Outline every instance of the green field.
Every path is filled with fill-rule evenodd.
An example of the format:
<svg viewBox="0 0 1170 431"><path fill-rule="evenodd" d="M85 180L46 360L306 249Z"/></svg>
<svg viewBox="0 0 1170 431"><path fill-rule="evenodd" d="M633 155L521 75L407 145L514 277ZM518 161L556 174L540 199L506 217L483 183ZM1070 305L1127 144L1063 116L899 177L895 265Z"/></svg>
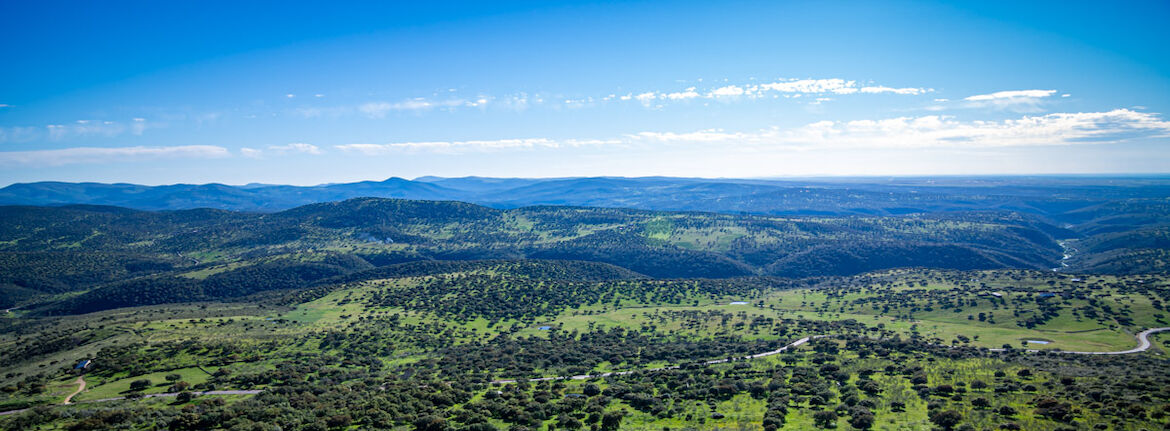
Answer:
<svg viewBox="0 0 1170 431"><path fill-rule="evenodd" d="M18 352L33 340L83 339L83 343L7 369L5 405L51 404L77 388L67 369L78 358L93 358L98 365L86 378L89 387L69 405L52 412L83 411L93 400L170 391L172 373L191 390L282 388L284 395L209 397L195 401L207 411L244 413L274 402L297 404L292 394L320 391L320 382L331 382L326 400L314 394L315 405L356 405L381 399L388 384L400 396L430 397L427 387L463 382L442 392L455 399L436 418L450 425L484 423L503 430L523 422L540 429L605 426L604 416L620 417L621 429L761 429L766 417L776 429L795 430L828 426L814 417L835 409L837 429L854 429L848 422L872 416L872 429L932 429L931 415L948 408L977 429L1012 423L1024 429L1056 430L1065 424L1113 423L1117 430L1162 425L1159 400L1168 395L1154 384L1146 393L1148 401L1125 397L1106 402L1085 398L1085 390L1065 390L1069 378L1105 392L1134 390L1116 387L1114 367L1135 367L1150 383L1166 377L1146 375L1167 352L1167 335L1154 335L1151 351L1122 358L990 353L965 347L1000 347L1098 351L1124 350L1135 346L1134 332L1166 324L1162 302L1169 284L1164 278L1111 276L1076 277L1037 271L894 270L796 283L775 279L679 280L539 278L565 271L559 266L520 267L492 265L429 274L359 280L255 302L129 308L73 317L36 319L37 334L5 333L0 348ZM766 351L806 335L836 335L784 354L749 361L590 380L492 385L489 380L659 368ZM102 409L179 413L169 403L128 400L101 404ZM1078 407L1070 420L1036 406L1045 390ZM506 406L527 403L567 411L547 417L510 416ZM1097 404L1125 409L1143 405L1145 419L1099 412ZM350 428L372 426L379 420L349 409ZM822 370L826 363L840 364L840 387ZM398 421L391 429L411 428L422 412ZM279 412L285 423L315 408ZM591 383L603 394L576 398ZM53 427L71 423L68 415L45 423ZM130 391L132 382L150 380L144 390ZM965 386L976 380L989 384L981 389ZM973 406L975 398L990 400L990 406ZM1016 412L1005 416L998 409L1005 406ZM311 414L294 422L308 426ZM1015 375L1027 367L1032 375ZM550 397L572 401L538 401Z"/></svg>

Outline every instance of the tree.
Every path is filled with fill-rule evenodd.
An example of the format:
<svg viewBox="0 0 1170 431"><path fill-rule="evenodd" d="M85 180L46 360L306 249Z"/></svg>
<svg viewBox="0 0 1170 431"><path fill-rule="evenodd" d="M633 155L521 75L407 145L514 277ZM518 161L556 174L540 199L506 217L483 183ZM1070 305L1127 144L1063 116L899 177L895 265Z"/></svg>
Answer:
<svg viewBox="0 0 1170 431"><path fill-rule="evenodd" d="M930 421L946 430L950 430L962 420L962 415L954 410L947 410L941 411L935 413L930 416Z"/></svg>
<svg viewBox="0 0 1170 431"><path fill-rule="evenodd" d="M838 416L834 411L828 410L824 410L816 412L813 416L814 424L818 427L823 428L827 428L831 427L836 420L837 420Z"/></svg>
<svg viewBox="0 0 1170 431"><path fill-rule="evenodd" d="M875 421L874 415L871 412L867 411L858 411L853 414L849 420L849 424L853 427L859 429L868 429L872 427Z"/></svg>
<svg viewBox="0 0 1170 431"><path fill-rule="evenodd" d="M416 431L442 431L446 429L446 424L443 418L433 415L430 415L421 417L413 422Z"/></svg>
<svg viewBox="0 0 1170 431"><path fill-rule="evenodd" d="M572 430L580 429L583 425L580 421L570 416L563 415L558 418L557 425L561 428Z"/></svg>
<svg viewBox="0 0 1170 431"><path fill-rule="evenodd" d="M867 394L871 396L875 395L881 392L881 389L878 383L872 380L865 380L858 385L861 390Z"/></svg>
<svg viewBox="0 0 1170 431"><path fill-rule="evenodd" d="M608 431L616 430L620 429L621 422L625 413L618 411L610 411L612 412L607 412L603 415L600 429Z"/></svg>
<svg viewBox="0 0 1170 431"><path fill-rule="evenodd" d="M583 386L583 391L584 395L592 397L600 394L601 392L599 386L593 383L589 383Z"/></svg>
<svg viewBox="0 0 1170 431"><path fill-rule="evenodd" d="M190 402L193 398L193 393L185 391L180 393L176 396L176 400L179 404Z"/></svg>
<svg viewBox="0 0 1170 431"><path fill-rule="evenodd" d="M1074 416L1070 404L1061 402L1051 398L1045 398L1037 401L1035 412L1038 414L1060 422L1071 422Z"/></svg>
<svg viewBox="0 0 1170 431"><path fill-rule="evenodd" d="M337 414L331 416L326 419L326 424L331 428L341 428L348 427L352 422L352 417L348 414Z"/></svg>
<svg viewBox="0 0 1170 431"><path fill-rule="evenodd" d="M149 379L139 379L131 382L129 389L132 391L141 391L146 389L150 387L152 383Z"/></svg>

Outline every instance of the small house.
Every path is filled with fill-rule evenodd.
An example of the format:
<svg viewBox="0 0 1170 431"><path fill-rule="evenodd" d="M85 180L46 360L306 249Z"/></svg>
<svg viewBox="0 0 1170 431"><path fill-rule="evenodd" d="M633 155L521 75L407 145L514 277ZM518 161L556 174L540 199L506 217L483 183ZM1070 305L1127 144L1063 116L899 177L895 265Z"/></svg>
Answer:
<svg viewBox="0 0 1170 431"><path fill-rule="evenodd" d="M85 373L87 371L92 368L93 362L88 359L83 359L74 367L73 371L79 374Z"/></svg>

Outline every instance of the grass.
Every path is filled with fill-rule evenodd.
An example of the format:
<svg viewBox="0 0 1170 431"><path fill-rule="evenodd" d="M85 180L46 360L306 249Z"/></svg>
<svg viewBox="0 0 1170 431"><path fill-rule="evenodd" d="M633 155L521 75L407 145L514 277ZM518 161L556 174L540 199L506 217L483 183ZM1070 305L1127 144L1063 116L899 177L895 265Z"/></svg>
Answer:
<svg viewBox="0 0 1170 431"><path fill-rule="evenodd" d="M182 377L178 380L194 385L207 382L210 376L196 367L191 367L174 370L158 372L137 376L128 376L111 379L103 379L87 375L87 389L77 396L75 401L89 401L124 396L130 393L129 389L132 382L143 379L151 380L152 386L140 392L146 394L163 393L167 392L172 383L166 380L166 376L172 374L178 374ZM218 367L203 367L210 372L215 372Z"/></svg>
<svg viewBox="0 0 1170 431"><path fill-rule="evenodd" d="M365 318L398 314L404 324L438 324L454 331L456 343L492 337L520 324L517 336L548 336L536 327L548 324L569 332L618 327L692 338L738 335L748 339L776 339L781 337L767 330L752 331L748 325L756 317L829 321L853 320L908 336L915 335L946 344L965 337L969 345L998 348L1006 344L1020 349L1022 340L1050 340L1051 344L1026 346L1030 348L1094 351L1126 350L1137 344L1132 334L1144 327L1166 326L1166 311L1156 309L1150 297L1109 287L1126 279L1107 276L1084 277L1086 285L1097 285L1083 298L1053 298L1059 314L1034 328L1019 327L1018 321L1038 314L1037 291L1060 290L1028 272L1000 271L961 273L962 279L944 271L891 270L868 275L873 283L846 289L830 284L821 288L774 291L755 297L688 297L679 305L642 303L624 297L616 308L612 302L567 309L559 314L527 321L503 320L493 325L484 317L457 321L422 312L408 312L398 307L368 307L362 298L387 287L410 289L419 278L371 281L344 287L315 300L287 308L263 308L249 304L205 304L205 310L188 305L143 307L54 319L50 324L67 333L73 328L90 327L94 340L3 371L15 377L4 377L5 385L43 371L60 377L50 383L45 394L24 399L57 402L76 387L64 371L80 358L94 357L100 349L142 342L221 341L249 345L272 341L280 346L249 366L262 370L284 356L313 351L325 331L343 331ZM75 399L79 401L124 396L132 381L145 378L155 383L143 393L166 392L165 374L178 373L191 385L207 381L208 375L191 366L212 359L185 352L152 363L155 371L144 376L87 377L90 386ZM703 428L759 428L759 423L743 420L762 416L759 400L737 398L715 406L724 419L713 420L707 405L695 406L692 417L705 417ZM895 414L878 408L875 429L928 429L923 411L909 404L907 412ZM398 345L392 354L377 358L390 368L415 363L430 353ZM638 413L629 416L629 429L683 428L681 419L659 419ZM978 371L982 363L954 363L952 369L964 378L985 378L994 370ZM806 429L811 423L810 412L793 410L784 429ZM1085 309L1124 311L1132 324L1124 325L1110 316L1086 317ZM1170 353L1170 333L1152 335L1153 354ZM889 391L909 390L902 379L878 376ZM10 348L28 340L11 333L0 338L0 349ZM964 301L960 311L939 306L941 299ZM626 370L624 364L601 364L596 371ZM1004 302L997 303L979 292L1002 292ZM684 230L671 228L667 240L675 241ZM994 323L973 318L979 314L994 315ZM689 240L719 242L712 237L693 236ZM531 221L515 220L519 229ZM843 418L837 429L849 429ZM749 305L729 305L736 300ZM934 301L927 311L928 296Z"/></svg>

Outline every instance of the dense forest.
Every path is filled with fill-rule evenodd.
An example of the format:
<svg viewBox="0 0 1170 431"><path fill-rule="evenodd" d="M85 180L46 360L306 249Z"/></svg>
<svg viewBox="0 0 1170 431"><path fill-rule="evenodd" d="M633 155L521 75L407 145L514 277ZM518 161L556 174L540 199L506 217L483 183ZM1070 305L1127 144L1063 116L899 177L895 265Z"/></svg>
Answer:
<svg viewBox="0 0 1170 431"><path fill-rule="evenodd" d="M965 269L1016 268L1046 268L1058 265L1061 249L1056 240L1073 233L1038 220L1007 213L983 213L881 217L769 217L588 208L540 207L500 210L463 203L368 199L356 199L342 202L315 204L270 214L198 210L151 212L92 206L0 208L0 288L7 292L5 306L25 305L32 299L81 291L82 296L66 296L48 309L54 313L87 312L117 307L197 300L238 298L269 290L305 288L320 281L378 267L416 261L451 261L497 259L552 259L609 263L646 276L657 278L840 275L905 266Z"/></svg>
<svg viewBox="0 0 1170 431"><path fill-rule="evenodd" d="M655 279L604 263L548 260L421 261L376 267L346 254L325 253L299 270L282 258L188 280L174 292L217 290L250 297L244 303L200 302L127 308L69 317L37 317L31 310L2 321L0 367L7 370L0 403L9 409L41 405L0 419L6 429L66 428L73 429L322 429L697 429L723 427L755 429L869 428L1018 429L1152 429L1168 425L1165 344L1131 357L1102 357L1026 352L1032 339L1070 348L1120 349L1134 342L1130 330L1164 324L1170 281L1159 275L1075 277L1050 271L901 269L848 276L789 279L759 276L715 279ZM82 394L76 408L50 405L73 383L72 364L80 356L98 363L83 376L95 388ZM153 278L138 278L140 294L159 289ZM596 375L590 379L546 380L546 376ZM762 352L780 352L772 357L744 358ZM799 348L781 348L815 335Z"/></svg>
<svg viewBox="0 0 1170 431"><path fill-rule="evenodd" d="M361 198L261 214L205 209L154 212L102 206L0 207L0 429L346 430L797 429L1162 429L1170 427L1170 386L1165 333L1151 333L1144 348L1138 333L1169 325L1170 280L1165 275L1166 230L1160 207L1149 202L1077 208L1077 224L1018 211L967 211L886 215L755 215L545 206L499 209L464 203ZM1127 352L1115 356L1068 352Z"/></svg>

